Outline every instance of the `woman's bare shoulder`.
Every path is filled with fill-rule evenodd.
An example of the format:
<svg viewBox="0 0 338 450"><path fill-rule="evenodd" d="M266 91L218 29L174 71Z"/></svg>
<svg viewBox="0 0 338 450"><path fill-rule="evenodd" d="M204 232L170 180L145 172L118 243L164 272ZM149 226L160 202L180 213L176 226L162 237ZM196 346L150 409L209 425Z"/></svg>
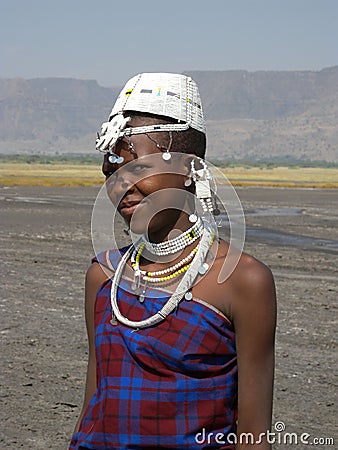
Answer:
<svg viewBox="0 0 338 450"><path fill-rule="evenodd" d="M250 254L233 249L229 252L229 244L224 241L220 241L209 281L209 287L212 285L213 298L219 308L233 318L242 308L247 308L248 303L255 304L261 303L265 301L269 302L273 302L275 293L273 276L269 267Z"/></svg>
<svg viewBox="0 0 338 450"><path fill-rule="evenodd" d="M109 278L109 273L107 272L111 272L108 268L103 266L95 260L88 268L86 274L86 280L92 284L93 283L101 283L105 281L105 280Z"/></svg>
<svg viewBox="0 0 338 450"><path fill-rule="evenodd" d="M113 272L108 268L102 265L95 260L88 268L86 274L85 282L86 292L86 299L95 299L97 291L102 285L104 283L113 275Z"/></svg>
<svg viewBox="0 0 338 450"><path fill-rule="evenodd" d="M214 270L218 272L218 279L220 284L225 286L226 282L231 281L238 289L243 290L252 288L252 285L259 286L266 283L269 284L273 281L273 276L269 267L255 257L243 251L240 251L236 249L229 250L230 248L228 243L224 241L220 241L219 248L215 259ZM224 271L223 278L222 275L222 271Z"/></svg>
<svg viewBox="0 0 338 450"><path fill-rule="evenodd" d="M234 300L232 304L232 312L234 320L237 318L250 316L252 320L264 317L267 321L275 322L276 310L276 296L274 278L271 269L265 264L253 256L246 253L242 253L237 266L232 275L232 283L234 295Z"/></svg>

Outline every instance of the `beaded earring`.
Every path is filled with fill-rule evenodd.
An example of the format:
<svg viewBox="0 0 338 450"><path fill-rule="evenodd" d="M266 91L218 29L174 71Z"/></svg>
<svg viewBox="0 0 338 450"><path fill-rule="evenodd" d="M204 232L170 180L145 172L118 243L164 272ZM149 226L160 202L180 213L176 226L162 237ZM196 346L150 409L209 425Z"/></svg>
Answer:
<svg viewBox="0 0 338 450"><path fill-rule="evenodd" d="M189 215L189 218L188 218L191 223L195 223L198 219L198 216L194 213L193 213ZM186 187L187 187L191 186L193 181L192 180L191 176L190 176L185 180L184 185Z"/></svg>
<svg viewBox="0 0 338 450"><path fill-rule="evenodd" d="M197 222L198 218L197 214L195 213L191 213L188 218L188 220L192 223L193 223ZM193 182L192 175L190 175L187 179L186 181L185 179L184 185L187 187L191 186ZM192 169L191 172L192 174Z"/></svg>
<svg viewBox="0 0 338 450"><path fill-rule="evenodd" d="M188 219L191 223L195 223L198 219L198 217L195 213L191 213L193 214L190 214Z"/></svg>
<svg viewBox="0 0 338 450"><path fill-rule="evenodd" d="M124 157L116 155L116 154L112 153L108 158L108 161L112 164L120 164L124 161Z"/></svg>
<svg viewBox="0 0 338 450"><path fill-rule="evenodd" d="M197 158L202 167L201 169L196 169L195 164L195 160L191 160L191 175L190 179L186 180L185 185L189 186L193 180L195 184L195 195L199 200L202 207L203 213L210 213L217 216L220 212L217 205L215 191L216 193L216 185L211 173L206 163L202 158ZM189 221L194 222L198 219L195 213L194 213L189 216Z"/></svg>
<svg viewBox="0 0 338 450"><path fill-rule="evenodd" d="M131 140L130 136L126 135L125 138L127 139L129 151L133 154L137 154L136 153L135 147L132 141Z"/></svg>
<svg viewBox="0 0 338 450"><path fill-rule="evenodd" d="M169 161L171 159L171 155L170 151L172 144L173 139L172 132L173 131L169 131L169 143L167 147L164 146L159 144L156 140L147 133L145 133L148 138L153 142L154 142L157 148L162 151L163 150L165 150L166 151L162 153L162 157L165 161Z"/></svg>

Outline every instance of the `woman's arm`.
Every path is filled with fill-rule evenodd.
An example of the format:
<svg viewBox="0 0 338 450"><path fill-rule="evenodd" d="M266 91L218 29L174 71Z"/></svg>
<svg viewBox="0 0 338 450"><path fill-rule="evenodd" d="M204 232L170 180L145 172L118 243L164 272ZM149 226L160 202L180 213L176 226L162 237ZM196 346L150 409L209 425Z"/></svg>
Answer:
<svg viewBox="0 0 338 450"><path fill-rule="evenodd" d="M85 392L82 409L74 430L74 434L78 431L82 417L97 387L96 380L96 365L95 342L94 315L94 310L97 291L102 284L108 277L101 267L98 263L93 263L87 271L85 282L85 315L87 332L89 353L88 358Z"/></svg>
<svg viewBox="0 0 338 450"><path fill-rule="evenodd" d="M238 279L236 301L233 305L233 317L236 334L236 342L238 361L238 442L236 449L254 448L265 449L272 449L266 438L271 426L274 368L274 343L276 320L276 299L274 281L271 271L263 264L253 258L246 255L244 264L240 264L239 272L236 277ZM254 436L253 443L250 436Z"/></svg>

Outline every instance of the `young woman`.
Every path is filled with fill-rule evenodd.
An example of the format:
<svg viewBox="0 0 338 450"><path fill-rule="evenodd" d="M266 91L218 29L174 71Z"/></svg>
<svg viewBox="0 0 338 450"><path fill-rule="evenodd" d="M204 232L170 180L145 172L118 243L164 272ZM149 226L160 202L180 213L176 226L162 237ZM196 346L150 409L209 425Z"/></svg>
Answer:
<svg viewBox="0 0 338 450"><path fill-rule="evenodd" d="M214 183L205 158L205 125L197 86L189 77L173 74L141 74L129 80L115 104L108 122L104 123L96 147L105 153L103 165L108 196L128 226L133 238L133 245L97 254L87 272L85 308L89 347L89 355L84 403L69 449L197 449L272 448L265 436L271 427L276 307L274 283L270 269L250 255L230 253L228 243L219 238L212 217L217 211L214 195ZM233 266L226 276L220 277L227 257Z"/></svg>

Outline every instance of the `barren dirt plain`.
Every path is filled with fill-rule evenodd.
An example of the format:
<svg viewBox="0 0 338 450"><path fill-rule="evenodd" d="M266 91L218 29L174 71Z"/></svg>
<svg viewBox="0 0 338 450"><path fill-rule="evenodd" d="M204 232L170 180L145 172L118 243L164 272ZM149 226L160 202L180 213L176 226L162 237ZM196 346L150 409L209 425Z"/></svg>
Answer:
<svg viewBox="0 0 338 450"><path fill-rule="evenodd" d="M65 450L81 407L85 377L87 350L83 305L85 271L93 254L90 231L92 207L99 189L94 187L0 187L1 219L1 369L1 428L0 449ZM309 433L309 442L320 437L322 444L310 446L317 449L334 448L322 439L335 437L337 446L335 394L337 360L335 346L337 294L338 216L338 189L283 189L247 187L236 188L246 213L247 231L245 250L270 266L275 276L278 299L278 323L276 341L276 367L273 424L283 421L286 432L300 434ZM307 449L310 445L302 444L275 443L273 448Z"/></svg>

